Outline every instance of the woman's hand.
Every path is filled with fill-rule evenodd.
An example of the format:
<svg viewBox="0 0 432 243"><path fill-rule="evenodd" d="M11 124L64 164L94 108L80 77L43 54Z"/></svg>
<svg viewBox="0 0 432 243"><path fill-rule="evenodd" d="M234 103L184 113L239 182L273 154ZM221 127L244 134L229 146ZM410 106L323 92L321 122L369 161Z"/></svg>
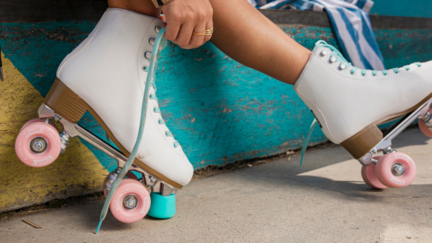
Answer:
<svg viewBox="0 0 432 243"><path fill-rule="evenodd" d="M175 43L184 49L191 49L199 47L209 40L210 40L211 36L203 35L194 35L193 32L198 33L203 33L207 30L213 27L213 9L209 1L210 0L175 0L163 6L160 9L164 14L166 22L166 31L164 37L169 40Z"/></svg>

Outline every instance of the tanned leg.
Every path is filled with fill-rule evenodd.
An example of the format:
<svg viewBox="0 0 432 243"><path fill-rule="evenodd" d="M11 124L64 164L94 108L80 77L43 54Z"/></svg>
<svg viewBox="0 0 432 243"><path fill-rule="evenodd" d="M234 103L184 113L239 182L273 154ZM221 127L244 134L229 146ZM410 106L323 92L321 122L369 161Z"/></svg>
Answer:
<svg viewBox="0 0 432 243"><path fill-rule="evenodd" d="M214 33L211 40L213 44L229 56L239 62L247 66L264 73L276 79L289 84L294 84L298 78L306 64L311 54L309 50L305 48L292 39L277 26L264 16L249 3L245 0L210 0L214 11L213 19L214 25ZM149 0L108 0L108 5L111 7L126 9L148 15L154 16L158 16L159 12Z"/></svg>

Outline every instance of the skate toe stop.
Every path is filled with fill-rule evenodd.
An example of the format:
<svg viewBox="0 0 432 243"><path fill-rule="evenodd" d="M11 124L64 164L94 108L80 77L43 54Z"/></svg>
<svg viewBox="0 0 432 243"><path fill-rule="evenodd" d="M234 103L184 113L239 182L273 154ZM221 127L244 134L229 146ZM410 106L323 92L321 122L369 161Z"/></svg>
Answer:
<svg viewBox="0 0 432 243"><path fill-rule="evenodd" d="M168 219L173 217L176 213L175 198L175 194L171 194L168 196L163 196L162 194L158 193L151 193L151 206L148 215L155 218L164 219Z"/></svg>

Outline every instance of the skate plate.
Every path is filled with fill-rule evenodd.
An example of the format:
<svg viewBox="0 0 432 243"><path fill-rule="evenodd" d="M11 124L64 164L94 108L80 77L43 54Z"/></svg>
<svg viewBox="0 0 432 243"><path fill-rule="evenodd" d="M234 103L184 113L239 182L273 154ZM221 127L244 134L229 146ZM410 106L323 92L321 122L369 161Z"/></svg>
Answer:
<svg viewBox="0 0 432 243"><path fill-rule="evenodd" d="M363 165L370 165L373 163L377 164L377 160L373 158L378 153L383 151L384 154L394 152L396 151L391 148L392 144L392 140L411 124L418 118L424 119L428 124L430 128L432 125L432 116L429 111L432 106L432 99L430 99L414 111L409 113L402 118L399 122L394 125L380 142L376 145L365 155L358 160Z"/></svg>
<svg viewBox="0 0 432 243"><path fill-rule="evenodd" d="M53 119L61 123L64 131L60 134L62 145L62 152L64 152L67 146L70 139L74 137L80 137L100 150L112 158L116 160L119 168L123 168L126 164L127 158L124 154L113 147L109 144L99 138L91 133L81 126L75 123L70 122L54 112L54 111L44 104L42 104L38 110L39 118L44 119ZM172 186L147 172L135 164L132 163L131 170L139 173L143 176L140 180L143 184L152 188L152 192L156 192L160 193L165 196L168 196L176 193L178 189Z"/></svg>

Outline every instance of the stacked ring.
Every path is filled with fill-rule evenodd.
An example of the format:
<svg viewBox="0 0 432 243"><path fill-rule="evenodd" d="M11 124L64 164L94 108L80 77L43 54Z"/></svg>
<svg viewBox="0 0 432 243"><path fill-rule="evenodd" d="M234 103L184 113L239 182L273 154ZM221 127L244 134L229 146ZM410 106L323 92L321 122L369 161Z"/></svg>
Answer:
<svg viewBox="0 0 432 243"><path fill-rule="evenodd" d="M199 36L204 36L202 35L207 36L211 36L213 33L213 27L210 28L206 30L204 31L206 32L199 33L193 32L193 34Z"/></svg>

